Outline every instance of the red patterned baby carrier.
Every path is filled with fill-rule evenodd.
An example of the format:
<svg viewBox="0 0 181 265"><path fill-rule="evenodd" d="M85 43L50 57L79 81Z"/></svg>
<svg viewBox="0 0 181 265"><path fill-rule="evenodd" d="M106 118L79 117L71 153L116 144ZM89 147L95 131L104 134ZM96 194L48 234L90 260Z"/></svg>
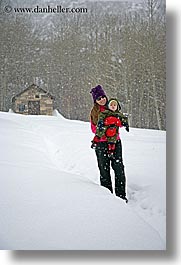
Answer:
<svg viewBox="0 0 181 265"><path fill-rule="evenodd" d="M121 123L120 119L114 116L110 116L104 119L104 125L107 126L106 132L105 133L107 137L114 137L118 132L120 125L121 127Z"/></svg>

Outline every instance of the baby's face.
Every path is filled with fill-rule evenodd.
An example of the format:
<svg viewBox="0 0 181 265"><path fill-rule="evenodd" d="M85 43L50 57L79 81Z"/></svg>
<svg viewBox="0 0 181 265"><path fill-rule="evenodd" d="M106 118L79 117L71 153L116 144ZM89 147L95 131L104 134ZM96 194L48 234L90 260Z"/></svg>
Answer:
<svg viewBox="0 0 181 265"><path fill-rule="evenodd" d="M109 108L110 110L115 111L116 111L118 106L117 102L114 101L110 103Z"/></svg>

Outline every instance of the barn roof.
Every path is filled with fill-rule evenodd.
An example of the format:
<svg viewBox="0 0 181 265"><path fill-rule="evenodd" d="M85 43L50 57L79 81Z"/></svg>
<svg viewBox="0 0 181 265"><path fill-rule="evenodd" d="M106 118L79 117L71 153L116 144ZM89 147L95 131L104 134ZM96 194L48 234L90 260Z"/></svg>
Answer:
<svg viewBox="0 0 181 265"><path fill-rule="evenodd" d="M54 99L54 96L53 96L47 91L34 84L30 85L30 86L19 93L12 98L12 102L16 100L15 99L27 91L31 89L36 89L37 91L45 93L47 96L51 97L51 99Z"/></svg>

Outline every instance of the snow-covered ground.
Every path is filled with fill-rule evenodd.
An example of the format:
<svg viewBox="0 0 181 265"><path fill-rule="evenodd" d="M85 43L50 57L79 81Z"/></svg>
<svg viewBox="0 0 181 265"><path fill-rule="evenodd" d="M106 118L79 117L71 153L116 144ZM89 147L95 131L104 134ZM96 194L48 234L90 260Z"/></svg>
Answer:
<svg viewBox="0 0 181 265"><path fill-rule="evenodd" d="M99 185L99 175L95 153L89 146L93 136L91 132L89 123L78 121L67 120L56 111L52 117L42 116L25 116L17 114L0 112L0 249L18 250L23 249L32 249L92 250L166 250L166 158L166 135L165 131L148 130L131 128L128 134L123 127L120 131L123 145L123 156L127 180L127 191L129 203L127 204L104 188Z"/></svg>

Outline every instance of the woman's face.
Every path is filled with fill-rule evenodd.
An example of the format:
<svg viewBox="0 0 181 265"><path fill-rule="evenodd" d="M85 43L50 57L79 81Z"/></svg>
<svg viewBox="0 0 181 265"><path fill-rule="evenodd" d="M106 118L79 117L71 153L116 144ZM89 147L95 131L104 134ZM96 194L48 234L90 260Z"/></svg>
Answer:
<svg viewBox="0 0 181 265"><path fill-rule="evenodd" d="M107 101L106 96L103 96L99 97L96 101L99 105L104 106L105 105Z"/></svg>

